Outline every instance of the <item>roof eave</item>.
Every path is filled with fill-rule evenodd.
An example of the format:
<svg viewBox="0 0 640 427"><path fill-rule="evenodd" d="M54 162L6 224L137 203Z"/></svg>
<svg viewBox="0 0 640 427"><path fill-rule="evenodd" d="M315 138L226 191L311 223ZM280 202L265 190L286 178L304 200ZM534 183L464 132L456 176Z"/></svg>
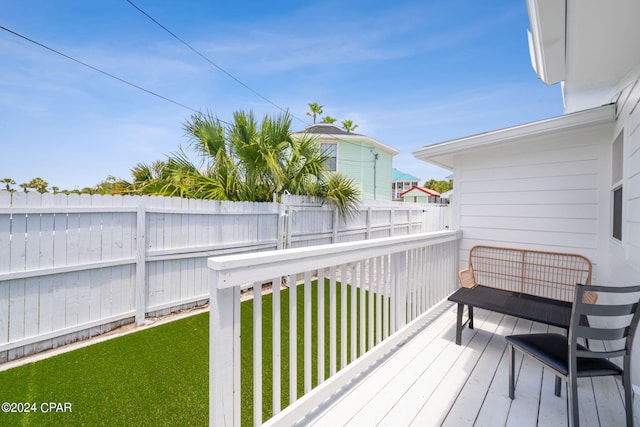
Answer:
<svg viewBox="0 0 640 427"><path fill-rule="evenodd" d="M566 2L557 0L527 0L527 5L530 23L529 40L529 49L533 67L539 77L545 84L550 85L564 81L566 76Z"/></svg>
<svg viewBox="0 0 640 427"><path fill-rule="evenodd" d="M337 141L342 140L346 142L351 141L366 141L374 147L389 153L393 156L397 155L399 151L372 138L365 135L357 134L324 134L314 133L312 134L304 132L295 132L291 135L295 137L297 136L312 135L317 137L320 139L328 140L333 140Z"/></svg>
<svg viewBox="0 0 640 427"><path fill-rule="evenodd" d="M429 163L451 170L453 169L453 158L455 154L471 150L514 141L561 131L607 123L612 123L615 119L615 104L609 104L603 106L578 112L539 121L461 138L427 146L413 152L414 157Z"/></svg>

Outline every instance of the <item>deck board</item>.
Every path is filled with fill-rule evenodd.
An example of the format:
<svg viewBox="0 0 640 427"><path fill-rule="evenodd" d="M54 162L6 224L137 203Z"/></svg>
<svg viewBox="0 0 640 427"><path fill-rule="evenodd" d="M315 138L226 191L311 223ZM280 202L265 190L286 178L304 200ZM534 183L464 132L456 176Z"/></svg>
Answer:
<svg viewBox="0 0 640 427"><path fill-rule="evenodd" d="M367 375L316 410L312 417L305 418L305 425L324 426L347 425L357 426L368 425L388 426L409 425L421 426L440 425L452 427L465 426L568 426L566 392L564 385L560 399L554 395L554 375L531 360L516 352L516 393L514 401L508 398L508 353L504 336L517 333L556 331L546 325L482 310L475 311L475 330L464 329L462 346L455 345L455 304L445 303L442 308L415 336L380 359ZM585 378L578 381L582 425L590 426L624 425L624 413L620 382L612 377L591 380Z"/></svg>

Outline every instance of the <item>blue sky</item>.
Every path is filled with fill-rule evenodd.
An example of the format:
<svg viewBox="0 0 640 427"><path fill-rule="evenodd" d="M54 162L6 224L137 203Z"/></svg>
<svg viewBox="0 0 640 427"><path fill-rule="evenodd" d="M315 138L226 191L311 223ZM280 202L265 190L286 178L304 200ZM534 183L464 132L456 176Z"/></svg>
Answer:
<svg viewBox="0 0 640 427"><path fill-rule="evenodd" d="M293 130L302 130L312 122L306 114L310 101L324 105L324 114L359 124L356 130L400 151L394 160L394 167L423 179L443 179L449 172L415 159L410 153L425 145L563 114L560 87L546 87L536 76L530 64L527 41L528 19L525 0L480 2L476 0L406 1L383 2L365 1L208 1L131 0L140 8L261 96L255 94L184 46L124 0L3 0L0 4L0 25L102 70L196 110L209 111L229 122L234 111L251 110L259 117L280 112L271 102L293 114ZM19 183L38 177L65 190L95 185L110 175L129 180L131 168L140 162L150 163L187 145L182 127L192 111L119 82L0 29L0 178L11 177Z"/></svg>

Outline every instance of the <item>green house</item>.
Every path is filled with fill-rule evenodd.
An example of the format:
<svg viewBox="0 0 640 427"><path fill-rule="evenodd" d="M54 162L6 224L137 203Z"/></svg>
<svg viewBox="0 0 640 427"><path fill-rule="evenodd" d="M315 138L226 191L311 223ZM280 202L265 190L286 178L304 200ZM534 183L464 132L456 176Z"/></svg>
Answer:
<svg viewBox="0 0 640 427"><path fill-rule="evenodd" d="M399 151L367 136L346 131L333 124L327 123L320 123L307 127L304 132L299 132L293 135L311 134L315 136L329 155L328 165L330 170L341 173L354 181L359 188L361 200L392 200L392 159Z"/></svg>

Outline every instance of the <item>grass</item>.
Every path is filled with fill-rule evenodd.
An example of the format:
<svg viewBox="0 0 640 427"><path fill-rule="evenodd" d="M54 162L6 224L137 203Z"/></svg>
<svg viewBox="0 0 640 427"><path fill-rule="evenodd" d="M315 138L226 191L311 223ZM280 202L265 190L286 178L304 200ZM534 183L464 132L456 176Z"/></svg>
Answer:
<svg viewBox="0 0 640 427"><path fill-rule="evenodd" d="M0 372L0 401L36 403L37 413L0 413L0 425L14 426L21 425L35 426L76 425L96 426L101 425L208 425L208 312L86 347L33 363ZM42 402L70 402L72 411L64 413L44 413L39 410Z"/></svg>
<svg viewBox="0 0 640 427"><path fill-rule="evenodd" d="M167 425L208 426L209 348L209 314L203 313L79 349L40 361L0 372L0 402L35 403L35 413L0 413L0 425L54 426L59 425L123 425L150 426ZM253 374L252 347L252 300L241 303L241 384L242 425L253 425L253 406L252 383ZM272 295L263 295L263 409L264 419L271 417L271 327ZM282 406L288 405L289 337L288 307L289 290L281 291L282 323ZM304 286L297 286L298 323L298 394L302 396L303 386L303 316ZM72 412L44 413L41 404L50 402L70 403ZM313 385L317 385L317 365L316 330L313 326ZM315 326L317 313L316 306L317 285L313 283L313 321ZM325 314L327 335L329 330L328 301L328 287L327 283ZM329 372L329 344L326 340L325 372ZM337 297L338 311L340 307L340 284L338 284ZM346 306L350 309L350 290ZM338 315L337 326L340 331L340 319Z"/></svg>

